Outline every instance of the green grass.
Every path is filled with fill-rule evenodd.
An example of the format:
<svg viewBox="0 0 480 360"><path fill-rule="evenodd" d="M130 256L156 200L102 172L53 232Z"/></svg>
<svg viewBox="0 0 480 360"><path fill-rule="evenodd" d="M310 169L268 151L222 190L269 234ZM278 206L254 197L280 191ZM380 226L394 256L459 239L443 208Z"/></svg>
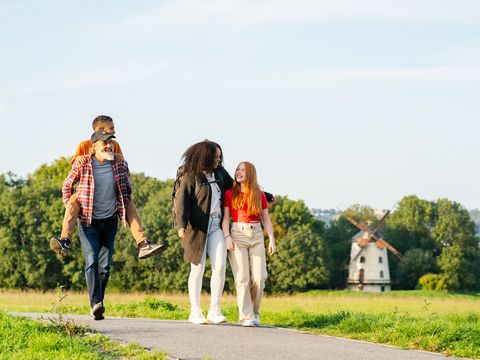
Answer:
<svg viewBox="0 0 480 360"><path fill-rule="evenodd" d="M150 352L134 344L124 346L110 340L105 336L92 333L86 328L67 321L35 321L8 315L0 312L0 359L41 359L45 360L52 359L122 359L126 358L145 359L165 359L165 354Z"/></svg>
<svg viewBox="0 0 480 360"><path fill-rule="evenodd" d="M296 329L322 334L392 345L409 349L418 349L436 352L451 356L474 358L480 359L480 296L422 291L396 291L385 293L358 293L346 291L314 291L302 294L275 296L267 296L262 303L262 312L261 316L263 324ZM110 294L106 302L107 316L186 320L189 312L188 298L187 294ZM35 296L35 305L12 305L12 296L18 297L18 293L0 292L0 308L6 308L10 311L48 311L52 308L41 297L51 298L52 294L28 293L24 296ZM88 308L85 304L86 295L72 293L64 299L58 312L88 314ZM222 309L229 322L235 323L239 317L235 297L229 295L222 298ZM203 295L204 309L208 307L209 296ZM27 306L35 306L34 310Z"/></svg>

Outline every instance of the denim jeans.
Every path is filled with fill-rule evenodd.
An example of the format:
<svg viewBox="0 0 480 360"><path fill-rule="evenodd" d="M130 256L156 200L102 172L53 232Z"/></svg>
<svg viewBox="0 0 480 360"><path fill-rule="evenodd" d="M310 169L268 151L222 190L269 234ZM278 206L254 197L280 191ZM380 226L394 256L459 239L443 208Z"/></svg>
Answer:
<svg viewBox="0 0 480 360"><path fill-rule="evenodd" d="M90 227L79 226L79 235L82 249L85 261L85 275L90 301L91 308L98 302L103 302L105 291L109 276L110 267L114 250L114 245L118 224L118 215L116 214L109 218L100 220L92 219L92 223Z"/></svg>

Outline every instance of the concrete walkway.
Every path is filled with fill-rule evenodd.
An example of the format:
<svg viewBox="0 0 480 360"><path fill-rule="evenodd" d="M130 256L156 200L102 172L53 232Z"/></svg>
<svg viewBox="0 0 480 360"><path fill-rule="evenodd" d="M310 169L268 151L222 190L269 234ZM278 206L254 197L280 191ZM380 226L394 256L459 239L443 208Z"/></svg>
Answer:
<svg viewBox="0 0 480 360"><path fill-rule="evenodd" d="M234 360L259 359L270 360L290 359L357 360L430 360L455 359L432 353L402 349L359 341L349 340L327 336L308 334L292 330L272 327L244 328L235 324L209 325L193 325L186 321L162 320L106 317L104 321L94 321L91 317L84 315L64 315L64 318L73 320L78 324L86 325L100 333L104 334L115 340L127 343L135 342L144 348L164 350L172 359L225 359ZM51 314L23 313L11 313L15 315L46 319L57 315Z"/></svg>

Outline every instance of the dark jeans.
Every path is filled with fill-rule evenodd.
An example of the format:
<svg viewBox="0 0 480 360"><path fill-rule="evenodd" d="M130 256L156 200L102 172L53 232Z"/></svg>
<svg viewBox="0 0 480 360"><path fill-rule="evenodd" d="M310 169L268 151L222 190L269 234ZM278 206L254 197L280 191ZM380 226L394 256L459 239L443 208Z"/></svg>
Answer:
<svg viewBox="0 0 480 360"><path fill-rule="evenodd" d="M91 227L79 226L79 235L85 261L85 276L90 299L90 306L92 307L99 302L103 302L105 291L109 276L109 271L114 250L114 245L118 224L118 216L115 215L109 218L100 220L92 219Z"/></svg>

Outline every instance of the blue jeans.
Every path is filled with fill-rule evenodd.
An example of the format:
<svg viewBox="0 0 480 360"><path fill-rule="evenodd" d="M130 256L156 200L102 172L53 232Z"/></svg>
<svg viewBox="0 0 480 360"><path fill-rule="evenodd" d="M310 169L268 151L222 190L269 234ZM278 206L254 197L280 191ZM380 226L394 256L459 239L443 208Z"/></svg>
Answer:
<svg viewBox="0 0 480 360"><path fill-rule="evenodd" d="M91 227L79 226L79 235L82 249L85 261L85 275L90 301L91 308L98 302L103 302L105 291L109 276L110 267L114 250L114 245L118 224L118 216L117 214L109 218L98 220L92 219Z"/></svg>

